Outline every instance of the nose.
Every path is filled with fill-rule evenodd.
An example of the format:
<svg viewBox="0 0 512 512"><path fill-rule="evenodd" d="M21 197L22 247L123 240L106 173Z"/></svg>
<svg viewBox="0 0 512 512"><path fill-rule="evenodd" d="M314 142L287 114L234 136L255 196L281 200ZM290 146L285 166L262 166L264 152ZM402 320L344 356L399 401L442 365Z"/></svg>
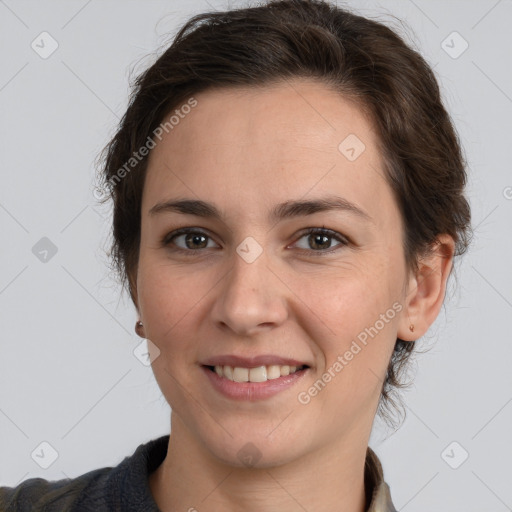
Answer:
<svg viewBox="0 0 512 512"><path fill-rule="evenodd" d="M289 291L275 270L271 269L265 251L254 261L249 263L235 253L232 268L219 285L218 292L212 311L213 320L224 330L228 329L239 336L249 336L263 330L277 327L287 320L288 312L286 295Z"/></svg>

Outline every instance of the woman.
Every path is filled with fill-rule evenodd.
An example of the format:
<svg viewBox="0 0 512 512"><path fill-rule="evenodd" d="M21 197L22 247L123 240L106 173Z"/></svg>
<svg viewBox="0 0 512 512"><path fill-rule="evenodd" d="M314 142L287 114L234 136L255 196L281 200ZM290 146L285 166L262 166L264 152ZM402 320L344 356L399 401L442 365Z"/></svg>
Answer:
<svg viewBox="0 0 512 512"><path fill-rule="evenodd" d="M466 171L457 135L441 101L435 77L423 58L383 25L321 1L284 0L252 8L196 16L185 25L165 53L139 77L126 114L104 154L103 186L114 202L113 255L140 317L135 331L147 340L156 380L172 410L171 434L144 444L115 468L101 468L70 480L31 479L0 491L0 502L5 510L315 511L386 512L395 510L380 462L367 443L377 411L386 418L402 370L418 339L425 334L439 313L455 257L467 249L470 232L470 209L464 194Z"/></svg>

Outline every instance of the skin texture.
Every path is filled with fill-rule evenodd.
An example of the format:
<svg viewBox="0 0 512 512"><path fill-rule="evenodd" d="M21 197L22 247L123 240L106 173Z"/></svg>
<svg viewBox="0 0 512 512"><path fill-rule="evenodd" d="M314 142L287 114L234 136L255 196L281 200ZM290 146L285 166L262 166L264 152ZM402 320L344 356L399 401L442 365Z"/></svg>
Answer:
<svg viewBox="0 0 512 512"><path fill-rule="evenodd" d="M407 275L402 242L403 227L397 204L384 178L373 127L357 106L317 81L296 80L262 88L224 89L196 94L198 104L151 152L143 194L140 255L136 278L137 308L144 326L144 335L161 350L152 367L159 386L172 409L168 457L150 477L151 490L161 510L256 511L295 511L300 510L362 512L366 509L363 478L366 451L384 377L396 338L415 340L422 336L437 317L443 301L454 250L453 238L442 234L437 252L421 262L418 275ZM215 392L198 363L207 357L222 354L252 355L273 354L303 361L311 367L299 384L265 400L236 402ZM274 205L288 200L315 199L334 194L350 200L372 217L370 222L344 211L330 211L273 222L266 217ZM400 308L368 342L307 405L299 402L296 396L313 385L361 333L396 304ZM222 221L172 212L149 215L149 210L158 202L188 198L213 202L222 213ZM365 144L365 150L352 162L337 147L351 133ZM248 264L235 250L250 235L264 250L256 260ZM301 231L311 227L325 227L348 239L346 246L333 237L322 244ZM184 234L165 246L161 241L172 231L183 226L202 230L208 238L188 241ZM262 456L254 467L245 466L237 454L250 441Z"/></svg>

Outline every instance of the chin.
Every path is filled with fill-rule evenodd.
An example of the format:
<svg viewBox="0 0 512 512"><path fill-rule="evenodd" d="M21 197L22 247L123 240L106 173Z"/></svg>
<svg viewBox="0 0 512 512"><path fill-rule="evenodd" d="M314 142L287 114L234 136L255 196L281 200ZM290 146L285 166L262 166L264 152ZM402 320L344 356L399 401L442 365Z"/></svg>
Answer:
<svg viewBox="0 0 512 512"><path fill-rule="evenodd" d="M300 456L296 440L302 437L289 436L285 439L278 440L269 438L267 430L265 430L253 435L248 434L244 436L240 435L230 437L226 434L221 441L213 439L203 439L203 443L208 447L214 457L224 464L232 467L254 469L263 469L270 468L286 464L294 460Z"/></svg>

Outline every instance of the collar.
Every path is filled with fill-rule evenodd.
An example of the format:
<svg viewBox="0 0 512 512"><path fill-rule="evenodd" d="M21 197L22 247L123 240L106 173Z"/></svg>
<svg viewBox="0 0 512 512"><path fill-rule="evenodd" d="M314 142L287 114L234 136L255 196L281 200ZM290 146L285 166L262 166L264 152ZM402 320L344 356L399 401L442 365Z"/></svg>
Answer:
<svg viewBox="0 0 512 512"><path fill-rule="evenodd" d="M367 501L370 505L366 512L397 512L391 500L390 489L388 485L384 480L383 470L379 459L373 450L368 445L365 463L365 485Z"/></svg>

